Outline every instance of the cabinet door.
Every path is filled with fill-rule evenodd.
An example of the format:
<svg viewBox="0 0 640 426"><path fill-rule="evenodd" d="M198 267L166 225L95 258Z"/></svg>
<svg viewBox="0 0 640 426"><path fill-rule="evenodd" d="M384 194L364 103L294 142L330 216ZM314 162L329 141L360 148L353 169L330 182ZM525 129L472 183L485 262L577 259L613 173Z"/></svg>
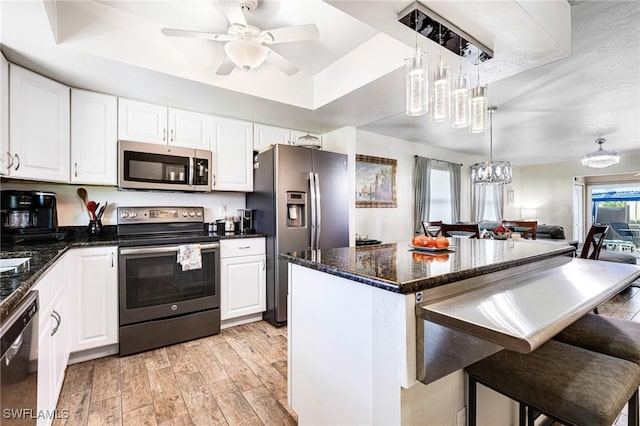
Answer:
<svg viewBox="0 0 640 426"><path fill-rule="evenodd" d="M221 259L221 320L262 312L266 309L266 275L265 271L266 259L265 255L250 256Z"/></svg>
<svg viewBox="0 0 640 426"><path fill-rule="evenodd" d="M253 190L253 142L252 123L236 120L214 117L212 121L212 139L211 146L213 161L212 189L216 190L249 192Z"/></svg>
<svg viewBox="0 0 640 426"><path fill-rule="evenodd" d="M169 132L168 144L170 145L209 151L210 147L210 116L206 114L176 109L169 108L168 112Z"/></svg>
<svg viewBox="0 0 640 426"><path fill-rule="evenodd" d="M71 90L71 183L110 185L117 185L117 98L113 96L76 89Z"/></svg>
<svg viewBox="0 0 640 426"><path fill-rule="evenodd" d="M260 124L254 124L254 144L253 149L257 151L261 151L269 147L269 145L276 144L290 144L291 136L291 131L288 129L277 127Z"/></svg>
<svg viewBox="0 0 640 426"><path fill-rule="evenodd" d="M167 107L119 98L118 107L118 139L122 140L162 144L167 144Z"/></svg>
<svg viewBox="0 0 640 426"><path fill-rule="evenodd" d="M113 247L75 248L69 252L69 264L74 266L69 268L71 293L69 299L71 303L72 310L70 314L72 327L70 338L70 352L76 352L114 344L118 342L118 314L117 249Z"/></svg>
<svg viewBox="0 0 640 426"><path fill-rule="evenodd" d="M9 130L9 64L0 52L0 175L6 175L10 172L8 167L14 158L9 159Z"/></svg>
<svg viewBox="0 0 640 426"><path fill-rule="evenodd" d="M51 351L52 371L51 389L53 397L53 408L55 408L64 380L64 375L69 357L68 333L71 324L71 320L67 309L65 287L64 284L54 298L50 317Z"/></svg>
<svg viewBox="0 0 640 426"><path fill-rule="evenodd" d="M10 139L9 146L14 158L14 163L9 174L14 177L52 181L69 182L70 136L70 96L68 87L10 63Z"/></svg>
<svg viewBox="0 0 640 426"><path fill-rule="evenodd" d="M37 390L37 410L44 412L55 409L55 400L52 393L53 386L52 382L53 378L53 370L52 337L49 333L55 322L54 318L50 316L50 312L44 312L40 306L39 316L47 315L46 319L39 329L38 355ZM45 426L52 422L43 416L37 419L37 426Z"/></svg>

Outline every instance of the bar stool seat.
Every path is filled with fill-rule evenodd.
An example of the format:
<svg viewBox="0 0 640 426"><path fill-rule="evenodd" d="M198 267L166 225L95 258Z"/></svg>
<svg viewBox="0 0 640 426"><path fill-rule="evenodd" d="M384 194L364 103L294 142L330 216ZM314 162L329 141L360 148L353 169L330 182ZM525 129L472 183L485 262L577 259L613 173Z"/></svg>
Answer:
<svg viewBox="0 0 640 426"><path fill-rule="evenodd" d="M608 355L624 359L640 365L640 323L628 321L591 314L587 314L575 322L553 338L558 341Z"/></svg>
<svg viewBox="0 0 640 426"><path fill-rule="evenodd" d="M633 362L551 340L533 352L525 355L506 350L501 351L467 367L469 378L469 425L476 425L476 381L520 403L520 424L524 426L524 405L565 424L585 426L590 425L611 426L628 400L630 412L638 411L638 388L640 384L640 366ZM637 416L629 416L629 424L637 424Z"/></svg>

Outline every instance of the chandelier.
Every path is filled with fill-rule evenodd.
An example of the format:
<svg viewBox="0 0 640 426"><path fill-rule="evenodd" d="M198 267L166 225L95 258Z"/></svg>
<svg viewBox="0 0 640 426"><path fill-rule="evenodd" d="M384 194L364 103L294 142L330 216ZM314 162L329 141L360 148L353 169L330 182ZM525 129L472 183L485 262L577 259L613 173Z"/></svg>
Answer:
<svg viewBox="0 0 640 426"><path fill-rule="evenodd" d="M470 132L475 133L483 132L486 128L484 117L487 111L486 98L486 87L480 86L479 75L479 64L492 58L494 52L447 20L418 2L414 2L398 14L399 21L416 32L416 47L415 56L406 60L406 114L410 116L419 116L430 112L430 120L437 123L451 121L452 126L458 128L468 127ZM430 85L426 73L426 54L420 51L417 40L418 33L431 40L438 43L440 52L438 62L434 67ZM450 80L450 69L443 63L442 49L447 49L460 57L460 71L453 85ZM475 64L478 70L478 85L470 89L462 68L462 58Z"/></svg>
<svg viewBox="0 0 640 426"><path fill-rule="evenodd" d="M619 163L620 159L619 151L605 151L601 145L607 140L603 138L599 138L595 141L599 146L598 150L587 154L582 158L582 165L587 167L598 168L603 168L611 166L615 164Z"/></svg>
<svg viewBox="0 0 640 426"><path fill-rule="evenodd" d="M492 152L492 139L493 125L492 121L493 115L497 108L495 107L489 107L488 111L490 119L490 161L487 162L477 163L471 166L471 176L473 184L507 184L511 182L513 173L511 163L507 161L493 161Z"/></svg>

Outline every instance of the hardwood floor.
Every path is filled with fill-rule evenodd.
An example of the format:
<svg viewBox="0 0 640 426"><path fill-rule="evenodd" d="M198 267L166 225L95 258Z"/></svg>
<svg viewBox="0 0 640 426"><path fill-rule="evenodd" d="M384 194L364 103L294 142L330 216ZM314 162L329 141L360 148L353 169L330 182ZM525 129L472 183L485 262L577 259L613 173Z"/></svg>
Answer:
<svg viewBox="0 0 640 426"><path fill-rule="evenodd" d="M220 334L143 353L124 357L113 356L69 366L57 408L69 410L69 419L55 421L54 425L290 425L297 424L297 416L287 405L287 327L277 329L263 321L223 330ZM599 307L599 314L640 322L640 288L630 287ZM626 407L616 421L615 426L627 425Z"/></svg>
<svg viewBox="0 0 640 426"><path fill-rule="evenodd" d="M112 356L72 365L67 368L65 379L57 409L69 411L69 419L56 419L54 425L291 425L297 424L297 416L287 405L287 327L277 329L263 321L224 330L218 335L179 344L125 357Z"/></svg>

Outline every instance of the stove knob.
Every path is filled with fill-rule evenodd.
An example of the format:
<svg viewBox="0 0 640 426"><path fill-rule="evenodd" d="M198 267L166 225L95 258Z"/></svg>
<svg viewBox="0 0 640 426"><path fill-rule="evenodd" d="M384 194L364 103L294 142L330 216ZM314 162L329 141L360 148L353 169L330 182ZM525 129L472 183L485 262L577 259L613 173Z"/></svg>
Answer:
<svg viewBox="0 0 640 426"><path fill-rule="evenodd" d="M190 218L191 217L194 217L195 215L195 213L192 209L189 213Z"/></svg>
<svg viewBox="0 0 640 426"><path fill-rule="evenodd" d="M133 218L137 217L137 213L133 211L132 211L130 215L131 218Z"/></svg>
<svg viewBox="0 0 640 426"><path fill-rule="evenodd" d="M187 211L185 209L182 213L183 217L187 217L188 215Z"/></svg>
<svg viewBox="0 0 640 426"><path fill-rule="evenodd" d="M126 211L122 211L121 213L121 217L123 218L127 218L129 215L130 214Z"/></svg>
<svg viewBox="0 0 640 426"><path fill-rule="evenodd" d="M199 210L197 211L196 212L196 216L198 217L202 216L202 212Z"/></svg>

